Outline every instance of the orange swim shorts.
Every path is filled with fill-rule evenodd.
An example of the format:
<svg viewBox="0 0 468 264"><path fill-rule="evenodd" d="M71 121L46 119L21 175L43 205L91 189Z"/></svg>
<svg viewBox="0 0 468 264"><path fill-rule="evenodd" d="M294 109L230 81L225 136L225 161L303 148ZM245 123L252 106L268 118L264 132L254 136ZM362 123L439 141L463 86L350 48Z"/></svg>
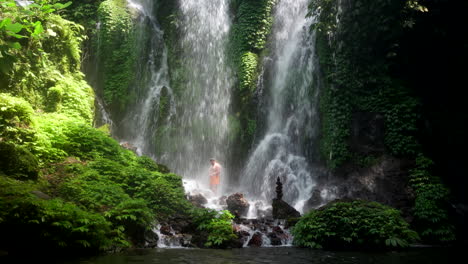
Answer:
<svg viewBox="0 0 468 264"><path fill-rule="evenodd" d="M215 176L210 176L210 184L213 185L218 185L220 183L220 179L219 175L213 175Z"/></svg>

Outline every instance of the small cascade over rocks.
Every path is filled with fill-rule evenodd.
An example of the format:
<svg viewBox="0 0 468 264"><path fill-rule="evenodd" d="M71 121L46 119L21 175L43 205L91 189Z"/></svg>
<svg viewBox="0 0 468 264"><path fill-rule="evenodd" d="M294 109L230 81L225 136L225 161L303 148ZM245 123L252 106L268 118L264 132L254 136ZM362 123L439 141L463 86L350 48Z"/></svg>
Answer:
<svg viewBox="0 0 468 264"><path fill-rule="evenodd" d="M192 235L183 233L179 231L175 231L172 226L167 224L162 224L164 225L158 224L152 231L157 234L158 238L157 247L160 248L173 248L190 247L194 247L191 243Z"/></svg>
<svg viewBox="0 0 468 264"><path fill-rule="evenodd" d="M218 210L229 210L235 217L233 224L233 229L238 238L227 246L233 248L250 247L292 246L293 237L289 231L289 227L286 219L274 219L272 213L272 205L259 200L250 201L241 193L235 193L225 196L216 196L208 189L202 187L194 180L185 180L183 181L186 192L187 199L196 206ZM189 219L181 219L177 218L165 223L161 223L153 230L159 238L157 243L157 247L166 248L194 247L203 247L203 245L195 233Z"/></svg>
<svg viewBox="0 0 468 264"><path fill-rule="evenodd" d="M262 117L265 126L264 131L258 135L259 140L255 145L242 172L242 177L240 181L240 188L249 197L259 200L270 201L274 196L274 185L276 180L279 176L285 186L282 199L300 212L304 212L306 203L310 197L320 175L315 165L317 155L311 149L315 149L318 136L319 120L318 108L319 82L317 71L317 59L315 55L315 34L309 30L314 18L307 17L307 7L310 1L306 0L283 0L276 3L271 39L269 59L264 61L265 73L260 76L265 79L258 82L257 90L263 93L260 104L264 109L260 110L266 115Z"/></svg>
<svg viewBox="0 0 468 264"><path fill-rule="evenodd" d="M235 231L239 238L237 243L242 243L242 247L260 247L283 246L292 246L292 242L293 238L287 227L285 220L277 220L270 218L263 218L261 219L236 219L234 226Z"/></svg>

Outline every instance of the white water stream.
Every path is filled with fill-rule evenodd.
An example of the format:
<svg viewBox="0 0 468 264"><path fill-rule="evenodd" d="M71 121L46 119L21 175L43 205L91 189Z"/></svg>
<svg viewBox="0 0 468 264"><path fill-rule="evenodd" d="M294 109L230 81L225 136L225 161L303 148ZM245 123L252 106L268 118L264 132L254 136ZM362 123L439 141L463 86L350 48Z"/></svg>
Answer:
<svg viewBox="0 0 468 264"><path fill-rule="evenodd" d="M303 138L312 137L316 134L318 121L316 102L318 95L318 89L313 89L314 80L313 75L316 63L314 56L314 36L309 30L313 18L306 18L308 0L280 0L275 8L272 41L272 53L270 57L273 63L271 87L261 87L257 89L269 89L270 96L266 104L268 110L267 131L250 156L241 180L241 188L247 191L247 196L254 200L269 201L275 197L275 183L278 176L283 184L283 199L302 213L305 202L309 199L315 184L313 169L306 160Z"/></svg>
<svg viewBox="0 0 468 264"><path fill-rule="evenodd" d="M159 120L159 116L155 114L159 111L161 101L161 94L164 93L169 97L169 113L166 119L170 119L175 113L175 109L173 93L169 84L169 77L167 59L167 50L164 44L163 33L156 19L153 15L153 1L149 0L127 0L128 6L137 16L136 26L137 30L137 44L142 46L135 47L145 52L137 66L135 82L132 88L137 96L137 102L131 111L129 111L123 121L125 133L124 141L128 142L131 146L135 147L139 155L143 154L154 157L154 132L156 128L163 120Z"/></svg>
<svg viewBox="0 0 468 264"><path fill-rule="evenodd" d="M183 18L180 25L183 66L186 70L187 78L186 83L176 103L178 109L175 135L180 141L169 143L177 146L173 152L168 151L167 155L163 156L162 162L166 164L176 172L183 175L185 179L195 179L200 186L206 187L208 183L209 158L218 159L222 166L226 163L228 122L228 110L231 98L231 91L233 84L233 74L227 63L226 53L228 35L231 24L228 9L229 0L212 0L208 1L192 0L180 0L180 7ZM227 175L223 175L220 188L223 188ZM174 149L174 146L163 146L163 149Z"/></svg>

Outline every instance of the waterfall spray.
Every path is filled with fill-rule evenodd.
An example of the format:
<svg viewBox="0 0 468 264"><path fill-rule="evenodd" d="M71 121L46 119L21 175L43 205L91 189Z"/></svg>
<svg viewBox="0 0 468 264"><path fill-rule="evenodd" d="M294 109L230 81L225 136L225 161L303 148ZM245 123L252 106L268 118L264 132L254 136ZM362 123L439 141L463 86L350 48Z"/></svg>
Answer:
<svg viewBox="0 0 468 264"><path fill-rule="evenodd" d="M172 146L165 146L163 141L162 149L174 149L176 144L176 150L164 156L162 162L169 165L176 172L187 178L195 179L202 186L206 186L208 179L209 158L214 157L223 165L227 162L226 157L226 143L228 128L228 111L233 83L232 71L228 67L226 51L229 29L231 24L228 11L228 0L212 0L208 1L180 0L180 8L182 13L181 30L181 40L183 65L187 70L187 83L176 102L178 113L173 137L179 138L181 142L171 142ZM228 176L224 174L221 179L221 186Z"/></svg>
<svg viewBox="0 0 468 264"><path fill-rule="evenodd" d="M313 138L317 129L317 105L318 89L313 89L314 82L313 75L316 63L314 56L314 35L309 29L313 19L306 17L308 0L283 0L278 3L274 14L275 20L273 28L271 61L273 60L270 79L271 87L261 87L257 89L270 89L267 104L268 113L266 133L250 156L241 180L241 188L247 191L250 198L270 201L274 196L275 181L279 176L284 185L284 200L294 206L297 210L302 211L304 204L310 196L314 183L314 176L313 169L304 155L304 138Z"/></svg>

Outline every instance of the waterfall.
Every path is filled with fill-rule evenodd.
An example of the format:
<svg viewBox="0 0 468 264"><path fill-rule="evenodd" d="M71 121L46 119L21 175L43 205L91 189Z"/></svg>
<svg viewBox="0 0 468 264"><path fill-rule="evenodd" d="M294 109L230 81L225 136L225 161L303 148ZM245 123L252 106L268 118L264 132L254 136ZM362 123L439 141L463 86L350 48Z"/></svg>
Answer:
<svg viewBox="0 0 468 264"><path fill-rule="evenodd" d="M245 190L250 198L271 201L275 196L274 190L277 177L279 177L283 183L284 200L294 206L297 210L302 211L304 204L310 197L314 183L314 169L306 157L307 147L312 138L316 137L318 120L317 107L318 89L313 89L317 80L314 80L314 71L316 63L314 56L314 34L308 31L313 19L306 17L307 12L308 0L280 0L277 5L274 14L274 22L271 43L270 68L269 87L257 87L262 90L268 90L265 100L268 114L266 133L252 152L245 167L241 181L241 189ZM260 86L265 82L259 82Z"/></svg>
<svg viewBox="0 0 468 264"><path fill-rule="evenodd" d="M121 126L124 131L124 135L121 140L126 141L136 148L138 155L144 154L153 156L155 146L154 139L154 132L157 126L161 124L166 119L170 119L175 112L173 93L169 85L169 80L167 60L167 50L164 45L163 33L156 19L153 15L153 1L149 0L127 0L128 6L136 12L138 16L136 23L138 49L141 53L140 60L137 64L136 75L132 88L137 96L136 102L132 110L127 113ZM169 110L167 116L162 117L156 113L160 112L163 102L161 102L162 95L166 95L168 99Z"/></svg>
<svg viewBox="0 0 468 264"><path fill-rule="evenodd" d="M228 111L230 103L230 92L233 85L233 75L227 64L226 46L231 22L229 16L228 8L229 0L212 0L208 1L192 0L180 0L180 6L182 17L180 28L183 66L187 69L186 74L187 81L176 102L178 112L175 130L168 140L163 141L160 147L163 151L161 161L185 178L195 179L202 186L207 184L207 172L210 165L208 160L212 157L220 161L221 166L226 162L228 122ZM221 181L221 188L226 180L227 175L223 175Z"/></svg>
<svg viewBox="0 0 468 264"><path fill-rule="evenodd" d="M212 0L208 1L188 0L177 0L180 11L177 29L181 35L174 45L180 46L180 54L172 54L181 60L181 67L170 71L183 71L183 85L176 90L170 86L171 77L168 66L168 51L164 43L164 35L154 15L153 0L127 0L128 6L136 15L135 24L139 56L134 81L131 87L137 98L118 126L120 140L135 148L138 154L147 155L168 166L171 170L187 179L196 180L198 188L207 188L209 160L213 156L222 166L226 163L228 123L228 111L230 104L231 89L234 83L232 70L228 67L226 50L229 30L231 23L228 10L229 0ZM220 189L228 176L223 174Z"/></svg>

